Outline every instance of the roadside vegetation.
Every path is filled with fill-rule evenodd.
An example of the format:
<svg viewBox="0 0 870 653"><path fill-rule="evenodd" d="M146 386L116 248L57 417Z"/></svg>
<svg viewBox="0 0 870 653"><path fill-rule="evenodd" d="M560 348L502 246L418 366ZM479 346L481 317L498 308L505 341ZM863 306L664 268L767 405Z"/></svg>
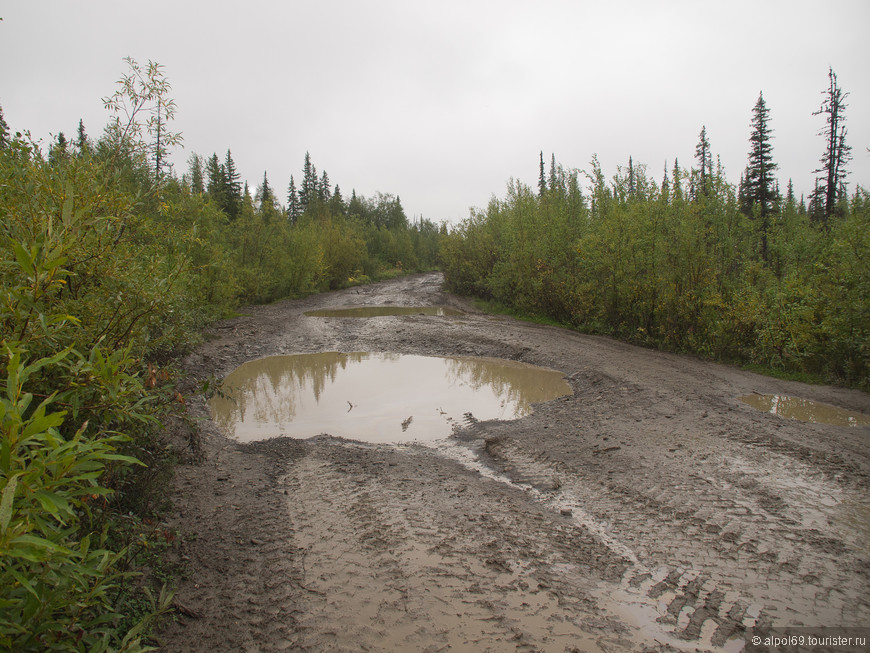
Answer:
<svg viewBox="0 0 870 653"><path fill-rule="evenodd" d="M439 229L430 222L408 223L398 197L382 194L370 199L352 194L348 201L317 172L306 153L302 196L291 184L285 209L264 177L254 194L240 182L229 150L223 160L191 156L191 168L178 178L167 163L169 150L182 142L169 128L176 109L162 67L130 60L115 94L103 100L112 117L100 138L90 139L81 121L73 141L60 132L48 146L33 142L27 133L12 133L0 112L0 277L0 367L0 651L146 651L153 620L172 608L172 594L163 584L171 571L159 557L177 535L159 524L166 507L172 461L189 453L190 430L172 361L195 342L203 327L246 303L271 301L435 266Z"/></svg>
<svg viewBox="0 0 870 653"><path fill-rule="evenodd" d="M845 97L832 71L818 115L823 142L817 185L809 200L795 197L790 180L783 194L775 177L769 112L761 95L753 110L748 163L738 185L731 184L714 158L705 128L700 131L696 168L682 169L677 161L656 180L631 159L608 180L594 156L587 171L566 170L552 158L547 172L542 154L537 189L512 180L504 198L493 198L486 209L475 211L442 241L441 258L448 289L499 303L521 314L543 316L585 332L611 335L638 344L752 366L800 378L820 380L870 390L870 193L861 187L846 195L846 165L851 155L845 139Z"/></svg>

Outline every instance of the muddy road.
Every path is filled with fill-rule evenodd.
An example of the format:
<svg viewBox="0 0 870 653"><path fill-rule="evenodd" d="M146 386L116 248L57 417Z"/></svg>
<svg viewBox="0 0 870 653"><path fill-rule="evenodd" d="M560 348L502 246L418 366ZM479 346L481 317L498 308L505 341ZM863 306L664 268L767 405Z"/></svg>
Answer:
<svg viewBox="0 0 870 653"><path fill-rule="evenodd" d="M175 524L184 535L181 550L189 570L175 597L183 613L162 632L163 651L609 651L742 650L745 630L755 625L862 626L870 625L870 427L845 427L801 422L758 411L737 399L750 393L792 395L870 414L870 396L856 391L782 381L686 357L650 351L602 338L477 313L465 300L442 292L440 274L428 274L250 309L242 317L217 325L212 339L184 362L194 377L224 376L246 361L276 354L338 351L505 358L563 371L574 394L538 405L532 415L513 421L464 420L449 439L425 444L370 444L323 435L306 440L282 438L242 445L223 436L202 403L192 406L201 418L204 462L178 467ZM313 309L389 304L400 306L449 306L464 311L458 316L410 315L359 319L304 316Z"/></svg>

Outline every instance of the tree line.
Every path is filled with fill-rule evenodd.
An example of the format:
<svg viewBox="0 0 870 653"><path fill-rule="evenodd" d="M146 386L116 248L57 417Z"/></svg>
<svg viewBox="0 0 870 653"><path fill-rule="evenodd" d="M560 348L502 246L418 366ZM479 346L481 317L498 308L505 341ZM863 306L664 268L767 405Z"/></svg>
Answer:
<svg viewBox="0 0 870 653"><path fill-rule="evenodd" d="M298 190L292 175L284 205L265 174L252 193L246 181L243 185L229 148L222 159L213 153L208 159L194 153L189 159L187 172L174 182L173 200L192 210L213 237L194 255L193 268L199 275L203 301L210 306L231 306L241 301L260 302L339 287L402 272L431 269L437 265L437 248L441 228L428 220L409 221L398 196L379 192L369 199L353 191L346 202L338 184L331 186L327 172L318 175L310 153L304 155L301 186ZM163 198L170 197L168 183Z"/></svg>
<svg viewBox="0 0 870 653"><path fill-rule="evenodd" d="M738 362L870 389L870 197L864 187L847 194L846 95L832 70L818 115L826 119L819 132L824 141L815 187L809 198L796 198L790 180L783 195L775 174L770 113L761 93L753 109L747 165L737 185L730 183L712 148L706 128L702 127L696 149L696 167L666 166L658 181L631 159L608 180L594 156L587 171L566 170L552 157L547 171L542 152L537 190L512 179L504 198L493 198L484 210L476 210L443 240L441 253L447 286L454 291L496 301L524 313L544 316L587 332L607 334L652 347L699 354L717 360Z"/></svg>
<svg viewBox="0 0 870 653"><path fill-rule="evenodd" d="M294 192L292 181L284 207L265 176L253 194L240 178L229 150L223 158L191 156L189 169L179 178L169 164L169 153L183 138L171 130L175 107L163 68L152 61L143 66L131 59L115 93L103 100L111 118L100 138L90 138L81 120L72 141L60 132L46 147L8 126L0 109L0 364L0 607L0 649L20 651L73 650L147 650L147 634L157 616L171 608L171 594L156 581L161 574L136 575L162 565L158 553L170 546L174 534L159 526L159 514L165 508L173 458L195 454L195 440L172 360L198 339L203 327L244 303L270 301L436 265L439 228L427 221L408 222L398 196L381 193L368 199L353 192L347 202L305 154L301 188Z"/></svg>

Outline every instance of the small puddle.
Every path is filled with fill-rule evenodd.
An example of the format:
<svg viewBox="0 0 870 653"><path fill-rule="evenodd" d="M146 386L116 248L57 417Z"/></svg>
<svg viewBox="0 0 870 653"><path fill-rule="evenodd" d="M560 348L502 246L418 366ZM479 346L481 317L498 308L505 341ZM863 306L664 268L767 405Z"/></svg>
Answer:
<svg viewBox="0 0 870 653"><path fill-rule="evenodd" d="M364 306L330 309L321 309L305 312L305 316L316 317L365 318L388 316L424 315L433 316L458 316L464 314L460 310L448 307L434 306L402 306L380 305L378 306Z"/></svg>
<svg viewBox="0 0 870 653"><path fill-rule="evenodd" d="M532 404L571 394L572 390L559 371L501 359L461 357L433 357L387 353L347 353L328 352L269 357L245 363L228 375L224 382L225 397L216 396L209 401L214 419L228 435L245 442L283 436L303 439L325 433L356 440L378 443L439 440L448 437L455 426L490 419L513 420L532 413Z"/></svg>
<svg viewBox="0 0 870 653"><path fill-rule="evenodd" d="M739 400L761 411L772 413L786 418L809 422L851 427L858 426L870 426L870 417L857 412L851 411L826 404L794 397L779 395L771 395L752 394L739 397Z"/></svg>

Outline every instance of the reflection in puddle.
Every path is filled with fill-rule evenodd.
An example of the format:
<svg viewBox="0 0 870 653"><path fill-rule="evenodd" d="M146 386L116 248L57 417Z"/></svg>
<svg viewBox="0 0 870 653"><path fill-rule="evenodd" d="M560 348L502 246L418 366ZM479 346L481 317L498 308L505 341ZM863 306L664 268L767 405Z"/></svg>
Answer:
<svg viewBox="0 0 870 653"><path fill-rule="evenodd" d="M870 416L825 404L799 398L779 395L771 395L751 394L739 397L741 401L759 410L779 415L786 418L809 422L829 424L840 426L870 426Z"/></svg>
<svg viewBox="0 0 870 653"><path fill-rule="evenodd" d="M383 305L379 306L362 306L333 309L321 309L305 312L305 316L316 317L336 317L365 318L387 316L423 315L440 316L456 316L463 315L462 311L448 307L434 306L402 306Z"/></svg>
<svg viewBox="0 0 870 653"><path fill-rule="evenodd" d="M215 419L227 434L244 442L284 435L296 438L308 438L322 433L371 442L429 441L448 437L455 425L479 420L519 418L532 412L532 404L571 394L572 390L559 371L498 359L452 357L448 358L384 353L346 353L329 352L270 357L245 363L225 378L224 387L231 398L214 397L209 403Z"/></svg>

